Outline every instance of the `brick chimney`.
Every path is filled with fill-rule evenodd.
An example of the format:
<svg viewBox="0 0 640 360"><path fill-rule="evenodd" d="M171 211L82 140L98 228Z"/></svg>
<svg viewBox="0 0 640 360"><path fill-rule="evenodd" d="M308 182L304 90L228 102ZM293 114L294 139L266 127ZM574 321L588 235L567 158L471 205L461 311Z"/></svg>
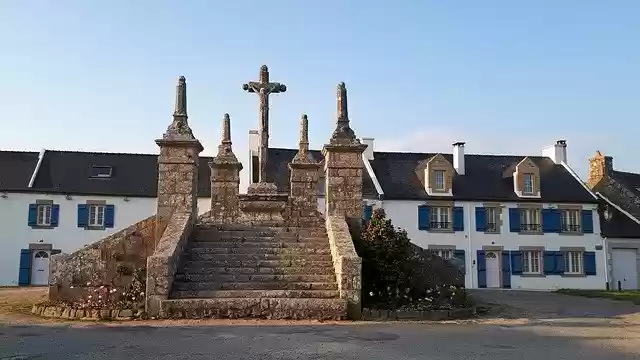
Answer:
<svg viewBox="0 0 640 360"><path fill-rule="evenodd" d="M600 181L611 174L613 170L613 158L610 156L606 156L599 151L597 151L594 157L589 160L589 169L588 186L591 188L595 187Z"/></svg>

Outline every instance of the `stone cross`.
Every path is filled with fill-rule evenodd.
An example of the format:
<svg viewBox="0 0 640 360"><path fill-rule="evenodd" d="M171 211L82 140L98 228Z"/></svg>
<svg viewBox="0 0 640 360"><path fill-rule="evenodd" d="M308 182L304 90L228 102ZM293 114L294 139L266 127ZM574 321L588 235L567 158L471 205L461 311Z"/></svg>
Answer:
<svg viewBox="0 0 640 360"><path fill-rule="evenodd" d="M269 74L267 65L263 65L260 70L260 74L259 81L255 82L250 82L243 85L243 90L253 93L258 93L260 104L260 121L259 132L260 136L259 151L259 183L267 182L266 177L267 153L269 138L269 95L273 93L280 93L286 91L286 85L275 82L269 82Z"/></svg>

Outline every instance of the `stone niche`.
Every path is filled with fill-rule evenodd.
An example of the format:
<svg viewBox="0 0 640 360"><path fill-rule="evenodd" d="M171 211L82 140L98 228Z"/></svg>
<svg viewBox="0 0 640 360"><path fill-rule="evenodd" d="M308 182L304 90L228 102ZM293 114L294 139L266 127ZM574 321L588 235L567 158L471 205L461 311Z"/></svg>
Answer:
<svg viewBox="0 0 640 360"><path fill-rule="evenodd" d="M244 224L268 226L285 226L285 218L283 214L285 214L288 202L288 195L285 193L279 193L275 184L271 183L257 183L249 186L247 194L243 194L239 195L239 207L241 212L239 222Z"/></svg>

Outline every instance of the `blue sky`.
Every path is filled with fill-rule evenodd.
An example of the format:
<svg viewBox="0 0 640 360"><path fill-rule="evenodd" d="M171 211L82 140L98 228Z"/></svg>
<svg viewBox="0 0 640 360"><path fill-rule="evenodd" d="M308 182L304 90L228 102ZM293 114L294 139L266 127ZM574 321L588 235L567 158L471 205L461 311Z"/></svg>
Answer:
<svg viewBox="0 0 640 360"><path fill-rule="evenodd" d="M270 66L272 80L286 83L288 92L272 97L271 145L283 147L296 147L300 113L309 114L311 147L319 148L330 137L335 119L335 85L344 80L348 86L351 123L358 136L375 137L377 150L448 152L453 141L466 141L469 153L498 153L539 154L542 147L560 139L567 139L570 164L584 177L588 158L599 149L615 158L615 167L640 172L640 159L635 155L640 113L640 2L634 1L437 1L329 0L313 2L300 0L246 1L136 1L122 0L100 1L7 0L0 2L0 73L0 107L3 119L0 134L0 148L25 150L54 149L156 153L155 138L159 138L171 121L176 77L187 76L189 123L209 154L214 156L220 135L220 122L225 111L231 114L234 146L237 154L245 161L249 129L258 128L258 105L256 96L242 92L241 84L256 79L261 64Z"/></svg>

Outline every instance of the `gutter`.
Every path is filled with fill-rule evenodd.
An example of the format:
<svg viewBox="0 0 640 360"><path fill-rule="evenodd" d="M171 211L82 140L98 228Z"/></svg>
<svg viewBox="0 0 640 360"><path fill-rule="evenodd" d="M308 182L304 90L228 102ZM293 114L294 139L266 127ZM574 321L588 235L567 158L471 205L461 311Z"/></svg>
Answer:
<svg viewBox="0 0 640 360"><path fill-rule="evenodd" d="M44 148L40 150L38 161L29 182L28 187L28 188L32 188L33 186L39 170L41 166L46 150Z"/></svg>

